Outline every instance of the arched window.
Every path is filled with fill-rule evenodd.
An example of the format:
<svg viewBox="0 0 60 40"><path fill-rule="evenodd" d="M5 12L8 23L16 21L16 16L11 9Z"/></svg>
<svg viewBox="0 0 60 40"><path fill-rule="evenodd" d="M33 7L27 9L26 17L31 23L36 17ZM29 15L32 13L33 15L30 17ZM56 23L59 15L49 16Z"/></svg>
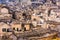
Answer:
<svg viewBox="0 0 60 40"><path fill-rule="evenodd" d="M5 32L6 32L6 28L3 28L2 31Z"/></svg>

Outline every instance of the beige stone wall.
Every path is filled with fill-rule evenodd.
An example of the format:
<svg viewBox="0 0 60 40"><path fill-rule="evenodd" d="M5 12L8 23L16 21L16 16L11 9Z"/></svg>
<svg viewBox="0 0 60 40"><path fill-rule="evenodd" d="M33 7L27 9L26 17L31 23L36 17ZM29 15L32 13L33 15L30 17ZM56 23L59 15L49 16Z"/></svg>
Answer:
<svg viewBox="0 0 60 40"><path fill-rule="evenodd" d="M5 34L9 35L13 33L11 32L3 32L2 29L5 28L7 29L11 27L7 24L1 22L0 25L0 36L3 36Z"/></svg>
<svg viewBox="0 0 60 40"><path fill-rule="evenodd" d="M30 25L28 24L26 25L25 26L26 30L30 31L28 30L30 30Z"/></svg>

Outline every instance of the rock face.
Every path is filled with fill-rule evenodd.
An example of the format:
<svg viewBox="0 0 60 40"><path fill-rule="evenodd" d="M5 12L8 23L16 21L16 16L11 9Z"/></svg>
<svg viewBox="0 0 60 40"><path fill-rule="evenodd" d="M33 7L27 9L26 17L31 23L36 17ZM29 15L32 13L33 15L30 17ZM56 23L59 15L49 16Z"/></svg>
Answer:
<svg viewBox="0 0 60 40"><path fill-rule="evenodd" d="M0 33L1 35L0 36L3 36L5 34L9 35L13 33L12 32L8 32L7 34L8 29L10 29L10 26L9 25L2 22L0 24Z"/></svg>
<svg viewBox="0 0 60 40"><path fill-rule="evenodd" d="M10 22L12 18L12 14L9 14L9 9L6 7L2 5L2 6L0 10L0 21L3 22Z"/></svg>
<svg viewBox="0 0 60 40"><path fill-rule="evenodd" d="M1 35L0 36L4 37L1 39L5 39L3 38L7 37L6 40L8 40L8 38L11 38L13 40L38 40L38 38L41 39L42 38L46 38L51 36L52 37L56 35L60 35L59 32L60 34L60 26L59 28L60 24L60 6L58 4L54 3L53 4L51 0L44 1L46 2L41 4L40 2L42 1L37 0L33 0L33 2L29 0L28 2L28 0L24 1L23 0L19 3L18 1L18 3L14 2L9 2L12 4L10 5L11 4L5 5L2 4L0 7L0 33ZM28 5L29 1L31 3L32 4ZM35 7L35 6L39 6L40 7Z"/></svg>
<svg viewBox="0 0 60 40"><path fill-rule="evenodd" d="M1 11L1 13L9 13L9 10L5 8L2 8Z"/></svg>
<svg viewBox="0 0 60 40"><path fill-rule="evenodd" d="M12 36L11 34L9 38L12 38L13 40L17 40L17 37L16 36L12 34Z"/></svg>

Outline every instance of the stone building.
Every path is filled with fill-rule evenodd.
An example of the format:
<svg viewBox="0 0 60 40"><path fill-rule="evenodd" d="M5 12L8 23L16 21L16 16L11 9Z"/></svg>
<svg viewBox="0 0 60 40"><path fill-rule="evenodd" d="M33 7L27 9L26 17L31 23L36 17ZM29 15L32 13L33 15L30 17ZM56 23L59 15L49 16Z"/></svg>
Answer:
<svg viewBox="0 0 60 40"><path fill-rule="evenodd" d="M12 32L11 27L10 25L9 27L9 25L2 22L0 22L0 33L1 35L0 36L4 36L4 34L7 35L11 35L12 34L11 30Z"/></svg>
<svg viewBox="0 0 60 40"><path fill-rule="evenodd" d="M59 19L60 19L59 15L60 17L60 9L52 9L51 12L50 16L51 15L50 17L53 17L48 19L52 19L52 21L53 21L60 22ZM59 21L57 21L57 20L58 20Z"/></svg>

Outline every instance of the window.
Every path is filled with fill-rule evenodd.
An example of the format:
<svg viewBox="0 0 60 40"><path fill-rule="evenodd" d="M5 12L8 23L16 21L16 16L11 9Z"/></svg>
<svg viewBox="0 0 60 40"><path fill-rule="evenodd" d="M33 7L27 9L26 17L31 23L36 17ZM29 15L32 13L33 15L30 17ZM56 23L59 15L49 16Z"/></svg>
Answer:
<svg viewBox="0 0 60 40"><path fill-rule="evenodd" d="M24 31L26 31L26 28L24 26Z"/></svg>
<svg viewBox="0 0 60 40"><path fill-rule="evenodd" d="M25 14L24 12L22 16L26 16L26 12Z"/></svg>
<svg viewBox="0 0 60 40"><path fill-rule="evenodd" d="M11 29L7 29L7 32L12 32L12 30Z"/></svg>
<svg viewBox="0 0 60 40"><path fill-rule="evenodd" d="M2 31L5 32L6 32L6 28L3 28Z"/></svg>
<svg viewBox="0 0 60 40"><path fill-rule="evenodd" d="M43 16L40 16L40 18L43 18Z"/></svg>
<svg viewBox="0 0 60 40"><path fill-rule="evenodd" d="M36 21L35 17L33 20Z"/></svg>
<svg viewBox="0 0 60 40"><path fill-rule="evenodd" d="M15 28L12 29L15 30Z"/></svg>
<svg viewBox="0 0 60 40"><path fill-rule="evenodd" d="M17 30L18 31L19 31L18 27Z"/></svg>

